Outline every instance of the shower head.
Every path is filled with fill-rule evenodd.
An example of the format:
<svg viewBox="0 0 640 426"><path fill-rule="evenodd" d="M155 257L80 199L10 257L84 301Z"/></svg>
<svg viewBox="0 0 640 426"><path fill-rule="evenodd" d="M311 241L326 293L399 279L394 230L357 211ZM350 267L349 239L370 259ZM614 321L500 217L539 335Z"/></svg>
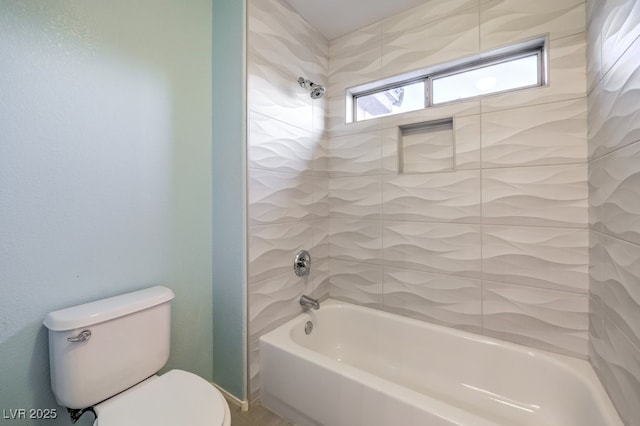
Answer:
<svg viewBox="0 0 640 426"><path fill-rule="evenodd" d="M325 94L326 90L323 85L316 84L307 79L303 77L299 77L298 82L301 87L306 89L310 91L310 97L313 99L319 99Z"/></svg>

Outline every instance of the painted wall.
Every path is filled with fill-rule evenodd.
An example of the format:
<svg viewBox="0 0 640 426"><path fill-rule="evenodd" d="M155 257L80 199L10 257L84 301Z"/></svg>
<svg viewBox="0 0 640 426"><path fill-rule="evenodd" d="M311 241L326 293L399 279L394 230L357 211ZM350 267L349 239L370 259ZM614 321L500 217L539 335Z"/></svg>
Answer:
<svg viewBox="0 0 640 426"><path fill-rule="evenodd" d="M640 105L638 101L640 92L640 3L632 0L613 1L588 1L588 23L589 154L590 250L590 358L595 369L626 424L640 425L640 294L640 209L638 188L640 188Z"/></svg>
<svg viewBox="0 0 640 426"><path fill-rule="evenodd" d="M168 368L184 368L212 379L211 248L211 7L208 1L155 1L127 2L7 0L0 5L0 170L0 399L0 409L31 408L58 408L49 387L47 332L41 323L46 312L159 283L174 289L172 354ZM9 424L70 424L65 411L57 421L17 421ZM80 423L92 424L88 416Z"/></svg>
<svg viewBox="0 0 640 426"><path fill-rule="evenodd" d="M328 42L283 0L249 0L248 5L248 173L249 319L249 371L250 399L256 399L259 382L258 340L260 336L301 312L298 300L303 293L318 298L326 297L328 290L328 241L325 115L326 99L312 100L307 92L298 85L297 78L303 76L317 83L327 85ZM300 279L293 273L292 266L295 255L301 249L309 249L312 259L311 274Z"/></svg>
<svg viewBox="0 0 640 426"><path fill-rule="evenodd" d="M245 59L246 27L245 1L214 0L213 5L213 198L213 335L214 347L213 360L214 382L241 400L246 400L247 377L246 372L247 321L246 296L247 287L246 150L246 63Z"/></svg>
<svg viewBox="0 0 640 426"><path fill-rule="evenodd" d="M586 49L585 1L581 0L547 0L529 3L518 0L428 0L418 7L329 42L329 240L331 297L585 359L588 353L588 247ZM410 113L345 125L345 88L469 56L543 35L549 35L549 86L460 102ZM398 174L399 125L453 117L455 148L451 148L453 168L434 173ZM434 160L445 153L435 152Z"/></svg>

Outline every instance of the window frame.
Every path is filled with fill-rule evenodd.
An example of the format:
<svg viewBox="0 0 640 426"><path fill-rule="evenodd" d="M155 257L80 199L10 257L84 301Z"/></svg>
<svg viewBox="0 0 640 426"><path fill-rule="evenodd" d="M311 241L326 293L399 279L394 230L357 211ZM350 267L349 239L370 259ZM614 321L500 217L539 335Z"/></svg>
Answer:
<svg viewBox="0 0 640 426"><path fill-rule="evenodd" d="M391 113L363 119L358 119L358 98L424 81L424 107L406 112L416 111L423 109L495 95L545 86L548 84L547 66L548 44L548 35L506 47L482 53L473 57L451 62L435 67L420 70L346 89L346 123L355 123L372 119L405 113L405 112ZM534 85L523 86L437 103L433 104L433 81L438 79L499 64L535 55L537 59L537 67L538 81Z"/></svg>

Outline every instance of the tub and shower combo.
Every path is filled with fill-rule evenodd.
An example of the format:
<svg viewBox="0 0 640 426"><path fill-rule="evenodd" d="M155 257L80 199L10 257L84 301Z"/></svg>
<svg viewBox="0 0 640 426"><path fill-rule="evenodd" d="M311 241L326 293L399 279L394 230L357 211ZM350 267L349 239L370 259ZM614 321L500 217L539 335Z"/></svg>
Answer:
<svg viewBox="0 0 640 426"><path fill-rule="evenodd" d="M349 426L428 426L453 425L476 426L616 426L622 423L588 362L432 324L348 303L329 300L318 310L309 310L260 338L261 399L264 405L300 425Z"/></svg>

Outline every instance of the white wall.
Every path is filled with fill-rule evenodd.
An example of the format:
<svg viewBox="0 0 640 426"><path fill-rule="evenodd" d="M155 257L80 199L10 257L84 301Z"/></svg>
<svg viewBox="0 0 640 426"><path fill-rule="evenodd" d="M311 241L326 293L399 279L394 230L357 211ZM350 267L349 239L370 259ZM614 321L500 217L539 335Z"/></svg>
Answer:
<svg viewBox="0 0 640 426"><path fill-rule="evenodd" d="M156 284L166 285L175 291L173 349L170 366L179 366L211 378L211 189L211 85L210 81L211 7L205 0L180 4L169 1L138 2L56 1L4 1L0 7L0 287L0 377L0 408L56 408L49 386L46 332L40 322L48 311Z"/></svg>

